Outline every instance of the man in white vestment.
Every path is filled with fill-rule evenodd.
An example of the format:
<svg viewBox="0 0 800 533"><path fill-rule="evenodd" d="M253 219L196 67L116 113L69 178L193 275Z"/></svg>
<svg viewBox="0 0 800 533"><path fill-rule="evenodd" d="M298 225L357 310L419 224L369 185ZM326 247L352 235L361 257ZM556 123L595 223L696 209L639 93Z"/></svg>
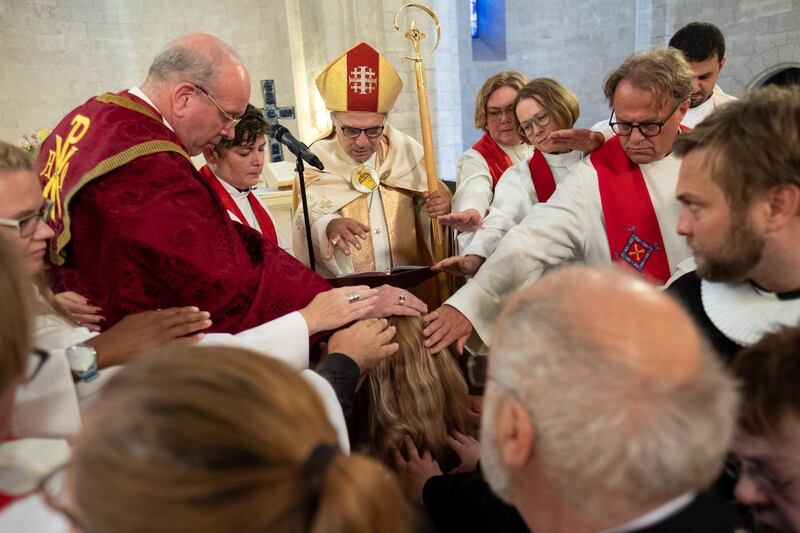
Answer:
<svg viewBox="0 0 800 533"><path fill-rule="evenodd" d="M606 265L614 261L631 268L657 283L665 283L677 265L692 254L685 241L676 231L680 207L673 197L679 168L679 160L671 155L673 141L680 131L680 124L688 108L692 85L692 71L680 52L674 49L659 49L631 55L605 81L604 91L612 110L612 124L617 135L579 164L556 189L548 202L536 204L522 222L507 233L495 251L472 279L426 318L430 323L424 332L427 346L435 351L456 342L459 352L473 328L485 343L490 344L489 331L509 295L518 288L539 278L545 269L569 261L578 261L593 265Z"/></svg>
<svg viewBox="0 0 800 533"><path fill-rule="evenodd" d="M317 77L316 84L331 116L333 128L329 135L310 146L324 164L324 172L306 168L305 175L312 236L317 271L326 278L356 272L384 271L396 266L431 264L430 218L450 212L450 195L443 183L433 194L428 192L422 146L415 140L392 127L386 120L402 87L402 81L387 59L366 43L360 43L337 58ZM293 247L296 257L309 264L302 206L299 202L299 184L296 184Z"/></svg>

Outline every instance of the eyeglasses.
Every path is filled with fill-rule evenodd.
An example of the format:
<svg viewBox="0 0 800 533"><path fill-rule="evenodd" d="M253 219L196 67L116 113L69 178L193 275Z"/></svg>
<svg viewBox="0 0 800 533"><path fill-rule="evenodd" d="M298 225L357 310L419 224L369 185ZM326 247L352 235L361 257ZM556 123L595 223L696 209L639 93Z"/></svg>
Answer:
<svg viewBox="0 0 800 533"><path fill-rule="evenodd" d="M793 478L787 479L778 477L774 473L770 472L768 468L761 464L741 459L732 455L727 459L726 468L736 479L746 476L763 490L773 495L785 493L788 488L799 479Z"/></svg>
<svg viewBox="0 0 800 533"><path fill-rule="evenodd" d="M631 135L634 128L638 129L642 136L647 137L654 137L660 134L663 127L670 118L680 106L682 102L679 102L667 116L666 118L658 122L642 122L638 123L620 122L611 122L614 116L615 110L612 109L612 113L608 123L612 130L618 135L626 137Z"/></svg>
<svg viewBox="0 0 800 533"><path fill-rule="evenodd" d="M337 118L338 125L344 137L354 139L360 137L362 131L368 138L373 139L380 137L384 129L383 125L379 126L375 126L363 129L343 125Z"/></svg>
<svg viewBox="0 0 800 533"><path fill-rule="evenodd" d="M41 208L36 212L18 219L12 219L0 218L0 226L15 228L19 233L21 238L28 238L32 236L39 222L45 220L51 215L54 205L52 201L45 199Z"/></svg>
<svg viewBox="0 0 800 533"><path fill-rule="evenodd" d="M235 127L242 119L242 117L235 117L231 115L222 108L209 93L209 92L202 87L195 84L194 87L204 94L218 109L224 118L229 122L231 127Z"/></svg>
<svg viewBox="0 0 800 533"><path fill-rule="evenodd" d="M503 109L497 108L492 108L487 110L487 116L490 118L495 120L501 118L503 114L507 115L513 119L515 118L515 107L513 104Z"/></svg>
<svg viewBox="0 0 800 533"><path fill-rule="evenodd" d="M533 132L533 125L535 124L542 128L546 127L550 122L551 116L549 111L545 111L521 123L518 129L520 135L525 136L530 136Z"/></svg>
<svg viewBox="0 0 800 533"><path fill-rule="evenodd" d="M66 518L71 523L73 527L80 531L86 531L74 511L67 485L66 473L70 464L68 461L54 470L40 480L37 490L41 495L46 505Z"/></svg>
<svg viewBox="0 0 800 533"><path fill-rule="evenodd" d="M31 383L39 373L49 358L50 354L49 352L36 348L34 348L29 356L27 360L27 366L25 372L25 377L23 383Z"/></svg>

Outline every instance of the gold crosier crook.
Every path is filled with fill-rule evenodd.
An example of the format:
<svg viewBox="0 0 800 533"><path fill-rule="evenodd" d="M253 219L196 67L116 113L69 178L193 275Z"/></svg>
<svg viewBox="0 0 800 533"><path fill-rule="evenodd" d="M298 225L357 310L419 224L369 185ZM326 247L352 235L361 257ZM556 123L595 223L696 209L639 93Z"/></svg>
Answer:
<svg viewBox="0 0 800 533"><path fill-rule="evenodd" d="M405 36L411 42L415 53L414 57L404 56L401 61L410 61L414 63L418 100L428 191L433 192L438 189L439 183L436 168L436 161L433 140L424 63L420 51L420 42L427 36L417 27L413 19ZM434 262L439 261L447 257L448 251L445 246L443 229L437 220L431 219L431 229L432 253ZM408 3L399 8L394 17L394 29L400 31L398 20L400 13L407 8L417 8L428 14L434 21L437 32L436 42L431 53L437 49L441 38L441 27L438 17L428 6L416 3ZM452 280L449 279L441 285L440 296L444 300L452 291Z"/></svg>

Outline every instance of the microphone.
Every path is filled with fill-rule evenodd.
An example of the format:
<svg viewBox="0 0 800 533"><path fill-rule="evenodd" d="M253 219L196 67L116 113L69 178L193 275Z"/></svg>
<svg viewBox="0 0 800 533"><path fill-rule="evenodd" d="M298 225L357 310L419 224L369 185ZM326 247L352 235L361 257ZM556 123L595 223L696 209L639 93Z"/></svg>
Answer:
<svg viewBox="0 0 800 533"><path fill-rule="evenodd" d="M271 131L272 137L285 146L297 157L320 170L324 170L324 165L316 155L303 143L295 138L286 127L279 124L272 127Z"/></svg>

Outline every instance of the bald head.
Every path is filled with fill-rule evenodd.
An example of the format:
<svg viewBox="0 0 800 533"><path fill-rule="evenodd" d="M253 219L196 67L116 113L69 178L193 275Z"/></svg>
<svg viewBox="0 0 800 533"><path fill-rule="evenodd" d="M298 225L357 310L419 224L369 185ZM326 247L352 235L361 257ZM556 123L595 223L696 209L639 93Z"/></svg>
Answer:
<svg viewBox="0 0 800 533"><path fill-rule="evenodd" d="M507 307L502 316L507 317L520 312L528 303L549 308L565 330L569 330L598 355L643 375L643 379L664 379L685 380L692 379L697 374L702 350L701 339L691 319L672 298L641 279L615 269L601 270L575 266L563 269L542 279L532 286L519 292Z"/></svg>
<svg viewBox="0 0 800 533"><path fill-rule="evenodd" d="M685 492L705 489L719 472L733 431L737 398L734 384L686 314L669 296L644 281L621 271L574 266L556 271L516 294L498 319L489 367L489 385L486 393L489 416L503 420L503 405L515 405L526 414L532 438L530 459L498 476L492 470L491 456L484 463L488 480L542 479L567 506L592 519L636 516ZM526 490L521 490L512 503L524 506ZM487 439L502 450L502 429L499 437ZM491 435L494 430L489 422L483 430ZM505 435L522 435L525 431L507 431Z"/></svg>
<svg viewBox="0 0 800 533"><path fill-rule="evenodd" d="M196 33L176 38L154 59L142 90L153 102L174 131L190 155L198 155L206 148L213 148L222 138L233 139L235 132L234 119L244 114L250 95L250 78L240 58L226 43L209 34Z"/></svg>

